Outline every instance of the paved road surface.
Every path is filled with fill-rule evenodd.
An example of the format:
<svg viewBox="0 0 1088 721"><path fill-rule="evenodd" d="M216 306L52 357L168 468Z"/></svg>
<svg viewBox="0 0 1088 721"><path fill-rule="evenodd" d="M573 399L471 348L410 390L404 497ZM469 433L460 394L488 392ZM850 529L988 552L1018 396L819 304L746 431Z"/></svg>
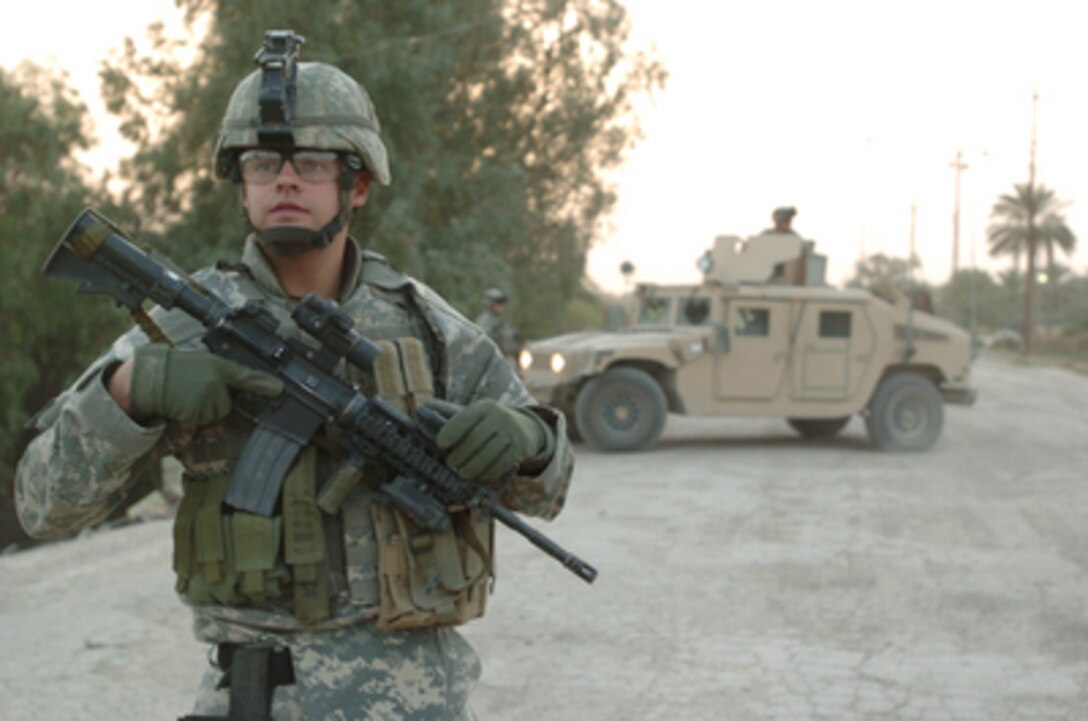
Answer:
<svg viewBox="0 0 1088 721"><path fill-rule="evenodd" d="M603 455L581 448L568 511L544 530L601 568L598 582L588 587L503 528L498 587L488 616L465 630L486 663L474 704L482 721L540 721L662 719L834 719L1003 720L1088 719L1088 378L1057 369L1020 367L983 357L974 371L981 398L973 409L949 408L944 436L932 451L915 456L870 451L859 419L830 442L802 442L780 421L670 419L663 444L649 454ZM171 719L187 709L207 651L189 638L186 611L172 599L167 521L157 521L0 558L0 717L14 721L45 719Z"/></svg>

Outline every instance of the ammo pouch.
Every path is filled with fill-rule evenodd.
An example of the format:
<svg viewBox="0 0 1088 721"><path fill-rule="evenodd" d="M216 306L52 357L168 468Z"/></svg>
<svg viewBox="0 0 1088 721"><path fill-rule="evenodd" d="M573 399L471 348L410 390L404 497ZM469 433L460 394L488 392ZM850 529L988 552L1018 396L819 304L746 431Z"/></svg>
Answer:
<svg viewBox="0 0 1088 721"><path fill-rule="evenodd" d="M379 612L377 627L384 629L401 629L460 624L483 615L493 569L493 523L476 511L451 511L451 527L443 533L431 532L418 526L398 510L379 501L368 505L377 543L377 587ZM422 344L415 338L377 341L380 352L372 368L377 393L403 412L414 416L416 408L433 396L433 381Z"/></svg>
<svg viewBox="0 0 1088 721"><path fill-rule="evenodd" d="M224 512L223 500L230 479L225 473L203 480L190 476L174 524L174 568L177 578L176 590L194 605L217 604L231 606L247 603L279 602L290 600L295 616L307 623L316 623L330 617L327 560L321 514L314 501L316 451L311 446L302 452L284 481L282 511L270 519L242 511Z"/></svg>
<svg viewBox="0 0 1088 721"><path fill-rule="evenodd" d="M375 503L370 507L378 544L378 567L380 600L377 627L383 629L400 629L461 624L483 615L493 570L493 523L476 510L451 512L451 526L444 532L433 532L420 527L399 511L381 503Z"/></svg>

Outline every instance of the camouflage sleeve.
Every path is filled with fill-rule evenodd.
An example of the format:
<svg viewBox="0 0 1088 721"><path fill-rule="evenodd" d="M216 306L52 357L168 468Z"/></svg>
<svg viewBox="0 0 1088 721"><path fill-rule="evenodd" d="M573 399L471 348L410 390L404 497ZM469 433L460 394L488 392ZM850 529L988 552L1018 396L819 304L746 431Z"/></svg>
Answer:
<svg viewBox="0 0 1088 721"><path fill-rule="evenodd" d="M546 466L534 472L515 475L502 498L504 504L518 512L550 520L558 515L564 504L573 471L574 461L573 449L567 435L566 420L561 412L538 404L521 382L510 363L501 356L497 347L483 333L467 330L462 333L452 333L447 337L449 344L447 351L451 364L449 372L449 400L463 405L485 397L509 404L528 408L545 421L553 433L556 442L554 452Z"/></svg>
<svg viewBox="0 0 1088 721"><path fill-rule="evenodd" d="M555 519L567 499L567 491L574 468L574 453L567 435L567 421L558 410L538 405L508 362L498 352L491 340L483 338L482 348L487 348L485 371L465 402L487 398L529 409L550 427L555 440L555 449L544 468L524 471L513 477L503 497L504 504L512 510L549 520ZM470 378L473 374L472 369L466 369L465 375Z"/></svg>
<svg viewBox="0 0 1088 721"><path fill-rule="evenodd" d="M553 455L544 468L533 475L515 475L503 496L504 504L516 511L550 520L557 516L564 506L574 466L574 453L567 434L565 417L558 410L541 406L528 407L546 422L552 430L556 441Z"/></svg>
<svg viewBox="0 0 1088 721"><path fill-rule="evenodd" d="M30 442L17 467L14 484L17 516L29 536L40 538L61 537L103 520L122 502L132 482L135 468L162 436L164 426L144 427L133 421L108 393L103 376L105 370L125 356L117 353L143 335L131 331L115 344L113 348L91 366L73 386L55 399L35 418L35 428L41 432Z"/></svg>

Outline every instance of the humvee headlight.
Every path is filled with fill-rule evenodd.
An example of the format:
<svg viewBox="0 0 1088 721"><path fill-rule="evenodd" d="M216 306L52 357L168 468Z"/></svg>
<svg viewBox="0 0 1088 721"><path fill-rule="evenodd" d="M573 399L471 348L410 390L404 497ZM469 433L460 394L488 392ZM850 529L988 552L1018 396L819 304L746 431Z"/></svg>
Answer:
<svg viewBox="0 0 1088 721"><path fill-rule="evenodd" d="M518 363L522 371L528 371L531 367L534 361L532 353L527 349L522 349L518 356Z"/></svg>
<svg viewBox="0 0 1088 721"><path fill-rule="evenodd" d="M566 360L561 353L554 353L550 358L550 368L554 373L559 374L563 371L566 365Z"/></svg>

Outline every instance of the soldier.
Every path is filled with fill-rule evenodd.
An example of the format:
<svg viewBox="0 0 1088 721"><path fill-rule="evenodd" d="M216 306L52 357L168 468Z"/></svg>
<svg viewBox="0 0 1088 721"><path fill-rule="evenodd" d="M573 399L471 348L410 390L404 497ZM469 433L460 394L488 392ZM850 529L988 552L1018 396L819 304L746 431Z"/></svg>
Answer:
<svg viewBox="0 0 1088 721"><path fill-rule="evenodd" d="M792 218L798 213L794 207L778 207L772 213L773 227L762 232L764 234L781 233L797 235L797 233L791 228Z"/></svg>
<svg viewBox="0 0 1088 721"><path fill-rule="evenodd" d="M484 294L483 299L484 309L477 317L475 322L492 340L506 358L513 359L517 353L517 333L505 315L505 307L508 301L508 296L501 290L497 288L490 288Z"/></svg>
<svg viewBox="0 0 1088 721"><path fill-rule="evenodd" d="M323 484L342 460L318 442L301 453L286 481L273 519L232 510L222 503L225 487L251 428L230 411L234 390L275 397L283 388L278 379L214 356L201 345L199 324L177 311L151 313L172 345L153 343L136 327L121 337L33 421L39 433L20 460L15 479L19 520L33 537L60 537L104 519L124 499L140 469L170 454L185 466L184 493L174 522L174 563L178 594L192 608L197 639L216 645L215 663L205 676L191 719L472 719L467 697L482 668L473 648L451 627L482 615L491 584L493 526L473 511L451 509L452 530L428 534L375 493L375 469L337 506L322 497ZM214 149L215 173L234 182L250 229L239 261L197 271L196 280L233 304L259 298L281 319L281 332L300 334L288 310L309 291L336 300L355 320L356 328L383 348L371 376L346 367L344 376L410 413L420 405L442 398L461 407L437 436L449 464L466 479L483 484L505 483L502 502L516 511L551 519L563 505L574 461L561 413L537 404L481 331L424 284L399 273L349 235L350 215L365 204L373 183L388 185L392 179L376 113L364 88L335 66L293 61L301 39L289 31L269 32L255 71L240 82L229 102Z"/></svg>

